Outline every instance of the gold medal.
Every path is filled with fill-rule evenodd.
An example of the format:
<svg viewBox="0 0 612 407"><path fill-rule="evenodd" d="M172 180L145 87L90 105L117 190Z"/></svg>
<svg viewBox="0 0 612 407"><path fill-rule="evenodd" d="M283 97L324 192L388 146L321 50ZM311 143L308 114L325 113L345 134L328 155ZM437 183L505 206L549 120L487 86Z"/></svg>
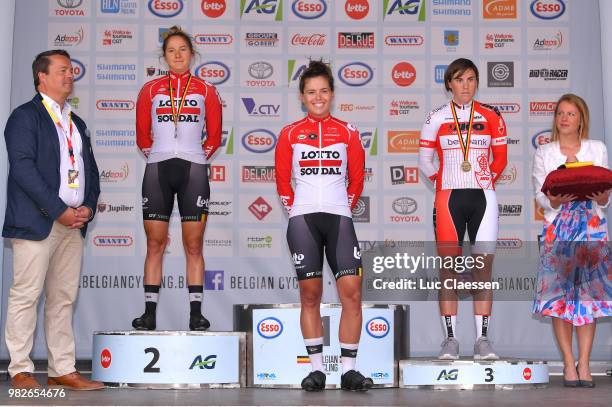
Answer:
<svg viewBox="0 0 612 407"><path fill-rule="evenodd" d="M471 171L472 167L469 161L466 160L462 162L461 167L462 171L467 172Z"/></svg>
<svg viewBox="0 0 612 407"><path fill-rule="evenodd" d="M472 129L474 116L474 102L472 99L470 110L471 108L470 114L469 121L467 125L467 132L465 140L464 139L461 130L460 124L455 108L454 101L450 102L451 106L451 110L453 117L456 131L464 160L461 164L461 170L466 173L472 171L472 166L468 159L469 155L470 146Z"/></svg>

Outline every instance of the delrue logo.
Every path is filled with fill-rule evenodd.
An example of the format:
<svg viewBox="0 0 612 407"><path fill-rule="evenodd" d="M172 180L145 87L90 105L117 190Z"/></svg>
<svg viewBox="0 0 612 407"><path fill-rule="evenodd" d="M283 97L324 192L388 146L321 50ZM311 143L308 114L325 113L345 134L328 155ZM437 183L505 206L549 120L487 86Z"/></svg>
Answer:
<svg viewBox="0 0 612 407"><path fill-rule="evenodd" d="M424 40L423 36L419 35L386 35L384 39L385 45L394 47L395 46L420 46L424 44Z"/></svg>
<svg viewBox="0 0 612 407"><path fill-rule="evenodd" d="M387 149L389 153L418 153L419 147L420 131L396 131L390 130L387 135L388 137L388 144Z"/></svg>
<svg viewBox="0 0 612 407"><path fill-rule="evenodd" d="M488 87L514 87L514 62L487 62L488 82Z"/></svg>
<svg viewBox="0 0 612 407"><path fill-rule="evenodd" d="M325 46L327 42L327 34L321 33L315 33L304 35L296 33L291 38L290 42L292 46L300 46L321 47Z"/></svg>
<svg viewBox="0 0 612 407"><path fill-rule="evenodd" d="M165 18L169 18L174 17L181 13L184 7L183 0L149 0L148 4L148 8L150 12L154 15L158 17Z"/></svg>
<svg viewBox="0 0 612 407"><path fill-rule="evenodd" d="M202 79L207 81L212 84L217 86L222 84L226 82L230 78L231 72L228 66L222 62L218 61L208 61L198 66L195 70L196 76Z"/></svg>
<svg viewBox="0 0 612 407"><path fill-rule="evenodd" d="M556 69L543 68L539 69L529 69L529 78L543 79L545 81L565 81L568 79L569 71L568 69Z"/></svg>
<svg viewBox="0 0 612 407"><path fill-rule="evenodd" d="M128 178L129 172L129 167L126 161L120 170L104 170L100 171L100 182L107 182L114 183L123 181Z"/></svg>
<svg viewBox="0 0 612 407"><path fill-rule="evenodd" d="M112 355L109 349L108 348L104 348L101 352L100 357L100 362L101 366L105 369L109 368L112 362Z"/></svg>
<svg viewBox="0 0 612 407"><path fill-rule="evenodd" d="M255 201L250 204L248 208L251 213L258 219L256 220L261 220L265 218L272 210L272 206L269 204L260 196Z"/></svg>
<svg viewBox="0 0 612 407"><path fill-rule="evenodd" d="M384 8L383 20L388 18L397 16L400 17L406 17L415 16L420 23L426 20L426 13L425 0L383 0L383 10Z"/></svg>
<svg viewBox="0 0 612 407"><path fill-rule="evenodd" d="M547 20L551 20L556 19L562 16L566 10L566 6L564 0L534 0L530 5L530 10L532 14L536 17L540 19Z"/></svg>
<svg viewBox="0 0 612 407"><path fill-rule="evenodd" d="M230 34L196 34L193 36L195 44L200 45L228 45L233 43L233 36Z"/></svg>
<svg viewBox="0 0 612 407"><path fill-rule="evenodd" d="M210 291L219 291L224 290L224 270L205 270L204 276L205 278L205 290Z"/></svg>
<svg viewBox="0 0 612 407"><path fill-rule="evenodd" d="M352 19L356 20L360 20L364 18L368 15L370 9L369 0L346 0L344 9L347 16Z"/></svg>
<svg viewBox="0 0 612 407"><path fill-rule="evenodd" d="M385 318L381 316L377 316L369 320L366 324L366 331L368 335L376 339L381 339L387 336L391 330L389 322Z"/></svg>
<svg viewBox="0 0 612 407"><path fill-rule="evenodd" d="M340 67L338 71L338 77L344 84L348 86L355 87L364 86L372 80L373 76L373 72L372 68L368 65L362 62L350 62Z"/></svg>
<svg viewBox="0 0 612 407"><path fill-rule="evenodd" d="M556 106L556 101L529 101L529 116L540 116L551 117L554 113Z"/></svg>
<svg viewBox="0 0 612 407"><path fill-rule="evenodd" d="M517 19L517 0L483 0L482 5L483 19Z"/></svg>
<svg viewBox="0 0 612 407"><path fill-rule="evenodd" d="M54 39L54 46L59 47L69 47L78 46L84 39L84 30L81 26L76 32L70 33L61 33L57 35Z"/></svg>
<svg viewBox="0 0 612 407"><path fill-rule="evenodd" d="M552 51L560 48L563 44L564 39L561 30L549 37L539 37L535 39L532 48L535 51Z"/></svg>
<svg viewBox="0 0 612 407"><path fill-rule="evenodd" d="M486 33L485 38L484 49L498 49L506 47L506 45L510 45L515 43L515 38L513 34L507 33L494 32L492 33Z"/></svg>
<svg viewBox="0 0 612 407"><path fill-rule="evenodd" d="M53 9L56 16L85 16L84 10L78 8L83 4L83 0L57 0L57 4L62 8Z"/></svg>
<svg viewBox="0 0 612 407"><path fill-rule="evenodd" d="M247 97L241 98L246 111L250 117L255 117L276 118L280 117L279 111L280 109L280 104L257 104L253 98Z"/></svg>
<svg viewBox="0 0 612 407"><path fill-rule="evenodd" d="M337 40L339 49L375 49L375 32L338 32Z"/></svg>
<svg viewBox="0 0 612 407"><path fill-rule="evenodd" d="M408 62L400 62L395 65L392 69L391 73L392 79L396 85L402 87L406 87L412 85L416 79L417 75L416 70L413 65Z"/></svg>
<svg viewBox="0 0 612 407"><path fill-rule="evenodd" d="M392 185L417 184L419 183L419 171L418 167L394 166L390 166L390 177Z"/></svg>
<svg viewBox="0 0 612 407"><path fill-rule="evenodd" d="M73 81L76 82L83 78L85 74L86 70L84 65L80 61L75 59L71 59L71 61L73 69Z"/></svg>
<svg viewBox="0 0 612 407"><path fill-rule="evenodd" d="M242 182L247 183L273 183L276 181L275 172L275 166L264 166L246 165L242 166L241 173L241 178Z"/></svg>
<svg viewBox="0 0 612 407"><path fill-rule="evenodd" d="M324 0L294 0L291 8L293 12L297 17L308 20L317 19L324 15L327 10L327 2Z"/></svg>
<svg viewBox="0 0 612 407"><path fill-rule="evenodd" d="M132 246L133 242L133 238L128 235L98 235L93 237L93 242L95 246L100 247L127 247Z"/></svg>
<svg viewBox="0 0 612 407"><path fill-rule="evenodd" d="M411 111L417 110L421 107L417 101L411 100L394 99L390 101L389 110L388 112L389 116L405 116L409 115Z"/></svg>
<svg viewBox="0 0 612 407"><path fill-rule="evenodd" d="M265 19L272 19L276 21L282 21L282 0L241 0L240 5L241 5L240 12L241 19L247 18L258 19L264 18Z"/></svg>
<svg viewBox="0 0 612 407"><path fill-rule="evenodd" d="M352 211L353 222L364 223L370 223L370 197L366 196L360 196Z"/></svg>
<svg viewBox="0 0 612 407"><path fill-rule="evenodd" d="M254 129L244 134L242 138L242 144L245 149L251 152L256 153L266 153L273 150L276 144L276 138L275 134L268 130L264 129Z"/></svg>
<svg viewBox="0 0 612 407"><path fill-rule="evenodd" d="M277 47L279 42L278 33L274 32L249 32L245 34L245 41L247 46L252 47L265 47L269 48L273 47Z"/></svg>
<svg viewBox="0 0 612 407"><path fill-rule="evenodd" d="M98 99L96 102L96 109L103 111L128 111L133 110L135 106L134 102L130 100L110 99Z"/></svg>
<svg viewBox="0 0 612 407"><path fill-rule="evenodd" d="M273 317L267 317L258 322L257 327L257 331L262 338L269 339L273 339L277 337L282 334L283 330L283 325L281 321L277 318Z"/></svg>
<svg viewBox="0 0 612 407"><path fill-rule="evenodd" d="M204 15L210 18L217 18L223 15L226 9L226 0L201 0L201 10Z"/></svg>

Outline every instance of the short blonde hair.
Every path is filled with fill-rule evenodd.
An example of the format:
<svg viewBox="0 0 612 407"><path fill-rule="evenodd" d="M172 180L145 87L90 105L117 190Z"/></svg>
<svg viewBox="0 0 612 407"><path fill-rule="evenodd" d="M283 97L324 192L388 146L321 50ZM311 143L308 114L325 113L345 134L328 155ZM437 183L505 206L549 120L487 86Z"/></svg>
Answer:
<svg viewBox="0 0 612 407"><path fill-rule="evenodd" d="M568 93L570 94L565 94L560 97L555 108L553 119L551 141L557 141L559 138L559 133L556 124L556 119L560 103L563 102L567 102L572 104L580 111L579 139L588 139L589 133L589 120L590 120L588 107L585 101L580 97L574 94Z"/></svg>

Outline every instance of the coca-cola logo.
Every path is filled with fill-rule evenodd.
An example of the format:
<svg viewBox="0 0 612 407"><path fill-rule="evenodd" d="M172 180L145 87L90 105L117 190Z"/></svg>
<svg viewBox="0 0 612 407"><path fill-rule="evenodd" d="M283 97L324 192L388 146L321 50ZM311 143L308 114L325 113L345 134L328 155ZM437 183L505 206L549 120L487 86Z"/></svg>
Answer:
<svg viewBox="0 0 612 407"><path fill-rule="evenodd" d="M369 11L369 4L368 0L347 0L345 4L345 11L348 17L355 20L360 20L364 18L368 15Z"/></svg>
<svg viewBox="0 0 612 407"><path fill-rule="evenodd" d="M221 16L225 12L226 8L226 4L225 0L202 0L201 5L201 9L204 15L210 18L217 18Z"/></svg>
<svg viewBox="0 0 612 407"><path fill-rule="evenodd" d="M295 33L291 39L291 44L295 46L325 46L327 39L327 35L320 33L315 33L308 35L296 34Z"/></svg>
<svg viewBox="0 0 612 407"><path fill-rule="evenodd" d="M416 70L413 65L407 62L400 62L393 67L391 75L392 75L392 79L396 85L403 87L410 86L416 79Z"/></svg>

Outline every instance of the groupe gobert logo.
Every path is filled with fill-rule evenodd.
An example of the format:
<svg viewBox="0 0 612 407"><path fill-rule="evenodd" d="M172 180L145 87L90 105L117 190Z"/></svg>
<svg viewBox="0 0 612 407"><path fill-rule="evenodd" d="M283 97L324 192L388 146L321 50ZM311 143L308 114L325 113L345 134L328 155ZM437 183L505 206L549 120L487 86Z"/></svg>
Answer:
<svg viewBox="0 0 612 407"><path fill-rule="evenodd" d="M326 13L327 9L327 5L325 1L321 0L294 0L292 4L292 10L294 14L300 18L308 20L316 19L322 16Z"/></svg>
<svg viewBox="0 0 612 407"><path fill-rule="evenodd" d="M371 319L367 322L365 327L368 334L375 339L379 339L383 338L388 335L390 330L390 326L389 322L383 316L378 316Z"/></svg>
<svg viewBox="0 0 612 407"><path fill-rule="evenodd" d="M151 13L156 16L163 18L169 18L174 17L181 13L184 7L183 0L149 0L148 4L148 8Z"/></svg>
<svg viewBox="0 0 612 407"><path fill-rule="evenodd" d="M200 78L214 85L220 85L228 81L231 75L229 67L223 63L219 61L208 61L198 66L195 70L195 74Z"/></svg>
<svg viewBox="0 0 612 407"><path fill-rule="evenodd" d="M262 338L269 339L273 339L279 336L283 331L283 326L282 322L278 319L274 317L268 317L261 320L257 325L257 331Z"/></svg>

